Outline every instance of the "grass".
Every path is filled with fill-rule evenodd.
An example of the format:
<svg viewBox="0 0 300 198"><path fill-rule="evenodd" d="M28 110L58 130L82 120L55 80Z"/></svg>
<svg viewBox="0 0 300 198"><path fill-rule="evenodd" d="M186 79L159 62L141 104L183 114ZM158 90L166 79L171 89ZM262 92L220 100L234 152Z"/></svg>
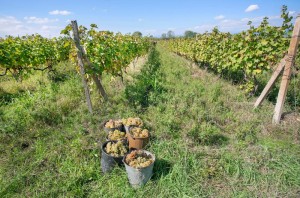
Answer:
<svg viewBox="0 0 300 198"><path fill-rule="evenodd" d="M273 105L267 101L260 109L252 110L254 98L247 99L243 92L226 81L200 69L190 62L169 52L158 45L155 57L149 56L148 61L139 72L126 77L123 85L119 78L104 77L103 83L110 97L109 103L104 103L96 92L92 92L92 100L95 114L90 116L86 107L80 78L68 64L62 65L59 73L62 77L58 79L38 74L27 79L30 89L19 83L8 80L0 82L1 94L12 93L11 97L2 97L0 109L0 197L154 197L226 197L299 197L300 179L300 147L297 138L299 134L299 122L284 121L282 125L275 126L271 124ZM137 116L141 117L152 133L152 139L147 149L156 155L153 178L143 188L135 190L130 187L124 167L116 167L111 174L102 175L100 164L100 147L105 135L100 125L104 119ZM148 79L139 77L153 67L157 68L149 76L159 76L155 82L143 82ZM146 91L141 86L150 86L158 84L162 87L156 90L151 86L144 104L142 94ZM132 96L139 96L138 103L132 103ZM152 65L159 60L159 66ZM38 83L39 78L42 82Z"/></svg>

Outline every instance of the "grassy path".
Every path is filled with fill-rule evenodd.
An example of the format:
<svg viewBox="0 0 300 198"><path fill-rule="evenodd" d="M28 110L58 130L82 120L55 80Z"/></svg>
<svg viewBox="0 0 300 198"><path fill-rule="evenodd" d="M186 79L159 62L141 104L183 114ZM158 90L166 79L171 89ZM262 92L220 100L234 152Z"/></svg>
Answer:
<svg viewBox="0 0 300 198"><path fill-rule="evenodd" d="M92 117L88 116L80 85L80 80L76 74L70 73L69 77L58 83L47 83L36 89L34 93L24 94L11 102L0 107L0 112L3 117L0 124L5 127L1 129L0 156L0 197L44 196L52 197L177 197L299 197L300 179L300 146L293 140L298 126L287 123L281 126L274 127L270 125L273 105L266 103L261 110L252 111L252 104L239 89L227 82L199 69L186 60L173 54L158 45L160 67L154 71L151 79L144 84L144 78L135 76L135 85L130 80L124 82L127 88L118 79L108 78L103 80L111 99L110 103L104 104L94 94L93 103L97 114ZM144 188L135 191L129 186L124 168L115 168L111 174L103 175L100 170L99 153L99 142L103 141L104 135L99 124L106 118L140 116L152 133L152 140L147 149L157 156L153 177ZM146 98L142 97L146 90L140 89L152 83ZM130 103L130 97L135 97L141 103ZM141 69L142 76L150 71ZM131 95L126 94L126 89L132 91ZM147 104L143 103L145 98Z"/></svg>

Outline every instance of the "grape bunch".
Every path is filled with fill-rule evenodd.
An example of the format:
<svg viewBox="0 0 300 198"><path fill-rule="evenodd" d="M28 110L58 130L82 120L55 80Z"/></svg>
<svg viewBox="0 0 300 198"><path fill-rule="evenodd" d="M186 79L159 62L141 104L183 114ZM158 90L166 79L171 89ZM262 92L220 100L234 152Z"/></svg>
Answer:
<svg viewBox="0 0 300 198"><path fill-rule="evenodd" d="M119 140L124 139L126 134L124 134L126 133L118 130L113 130L115 131L110 131L108 135L108 139L111 140Z"/></svg>
<svg viewBox="0 0 300 198"><path fill-rule="evenodd" d="M127 119L123 119L122 121L124 125L129 126L133 125L136 126L143 126L143 123L141 119L139 118L133 118L131 117Z"/></svg>
<svg viewBox="0 0 300 198"><path fill-rule="evenodd" d="M135 150L126 156L125 162L130 166L134 168L143 168L148 166L153 163L153 161L152 156L147 154L141 150Z"/></svg>
<svg viewBox="0 0 300 198"><path fill-rule="evenodd" d="M110 155L114 157L119 157L123 156L128 152L128 148L120 141L119 141L115 143L113 142L108 142L105 148L105 152Z"/></svg>
<svg viewBox="0 0 300 198"><path fill-rule="evenodd" d="M105 127L108 128L117 128L121 126L122 124L122 120L113 120L111 119L105 123Z"/></svg>
<svg viewBox="0 0 300 198"><path fill-rule="evenodd" d="M131 129L130 132L134 137L139 138L144 138L149 137L149 131L147 129L143 129L139 127L135 127Z"/></svg>

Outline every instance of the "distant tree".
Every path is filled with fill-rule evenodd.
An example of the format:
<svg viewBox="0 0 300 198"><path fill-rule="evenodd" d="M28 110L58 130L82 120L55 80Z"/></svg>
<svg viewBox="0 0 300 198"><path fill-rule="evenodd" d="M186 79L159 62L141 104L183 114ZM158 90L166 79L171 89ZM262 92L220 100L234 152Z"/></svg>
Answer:
<svg viewBox="0 0 300 198"><path fill-rule="evenodd" d="M167 38L167 34L165 33L164 32L161 36L162 39L166 39Z"/></svg>
<svg viewBox="0 0 300 198"><path fill-rule="evenodd" d="M167 33L167 38L170 38L168 39L173 38L175 37L175 33L173 31L169 30Z"/></svg>
<svg viewBox="0 0 300 198"><path fill-rule="evenodd" d="M188 30L184 32L184 37L187 38L191 38L195 37L197 33L189 30Z"/></svg>
<svg viewBox="0 0 300 198"><path fill-rule="evenodd" d="M138 31L136 31L131 35L137 37L142 37L142 33Z"/></svg>

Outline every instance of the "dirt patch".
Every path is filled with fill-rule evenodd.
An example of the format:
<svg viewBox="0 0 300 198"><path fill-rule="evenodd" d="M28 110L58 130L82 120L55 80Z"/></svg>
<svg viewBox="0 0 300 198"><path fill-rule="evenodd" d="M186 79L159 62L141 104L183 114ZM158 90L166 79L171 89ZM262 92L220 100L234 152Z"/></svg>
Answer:
<svg viewBox="0 0 300 198"><path fill-rule="evenodd" d="M146 55L144 56L135 58L128 66L125 71L127 72L125 73L135 73L140 71L142 67L146 62L148 58L148 56Z"/></svg>
<svg viewBox="0 0 300 198"><path fill-rule="evenodd" d="M288 124L298 124L300 127L300 113L296 112L285 112L287 113L283 113L282 116L282 122ZM300 128L299 129L300 131Z"/></svg>

